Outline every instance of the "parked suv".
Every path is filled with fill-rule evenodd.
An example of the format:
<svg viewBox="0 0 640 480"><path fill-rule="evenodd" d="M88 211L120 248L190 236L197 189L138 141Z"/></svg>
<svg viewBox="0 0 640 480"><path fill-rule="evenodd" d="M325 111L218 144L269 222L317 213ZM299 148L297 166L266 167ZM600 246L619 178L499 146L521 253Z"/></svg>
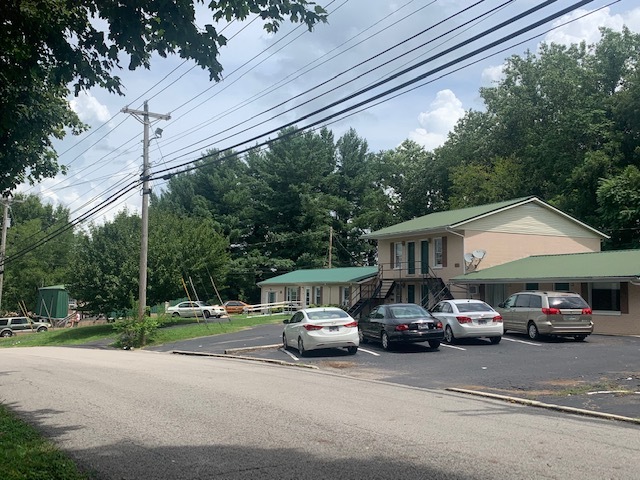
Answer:
<svg viewBox="0 0 640 480"><path fill-rule="evenodd" d="M499 305L497 310L503 318L503 327L505 332L509 330L528 334L531 339L537 339L540 335L563 336L572 336L578 341L582 341L593 332L592 311L588 304L579 294L570 292L540 291L523 291L512 295L504 302Z"/></svg>
<svg viewBox="0 0 640 480"><path fill-rule="evenodd" d="M0 318L0 337L10 337L19 332L43 332L48 330L52 325L47 322L36 322L27 317L7 317L5 318Z"/></svg>

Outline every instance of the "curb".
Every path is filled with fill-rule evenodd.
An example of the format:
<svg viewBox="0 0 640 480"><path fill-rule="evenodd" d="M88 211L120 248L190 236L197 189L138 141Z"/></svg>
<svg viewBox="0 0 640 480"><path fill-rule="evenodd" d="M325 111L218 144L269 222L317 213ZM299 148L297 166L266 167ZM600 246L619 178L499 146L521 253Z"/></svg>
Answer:
<svg viewBox="0 0 640 480"><path fill-rule="evenodd" d="M274 344L272 345L268 345L248 347L242 347L226 349L224 352L226 354L232 354L240 352L246 352L259 350L263 350L276 349L282 346L282 344Z"/></svg>
<svg viewBox="0 0 640 480"><path fill-rule="evenodd" d="M282 366L287 366L310 369L319 370L317 366L312 365L295 363L278 360L268 359L260 359L252 357L237 355L206 353L201 352L183 351L175 350L170 353L175 354L193 356L210 357L245 360L256 362L279 365Z"/></svg>
<svg viewBox="0 0 640 480"><path fill-rule="evenodd" d="M484 392L458 388L447 388L444 390L460 393L500 400L513 403L563 412L604 419L620 421L640 425L640 418L634 418L613 414L609 414L571 407L545 403L538 401Z"/></svg>

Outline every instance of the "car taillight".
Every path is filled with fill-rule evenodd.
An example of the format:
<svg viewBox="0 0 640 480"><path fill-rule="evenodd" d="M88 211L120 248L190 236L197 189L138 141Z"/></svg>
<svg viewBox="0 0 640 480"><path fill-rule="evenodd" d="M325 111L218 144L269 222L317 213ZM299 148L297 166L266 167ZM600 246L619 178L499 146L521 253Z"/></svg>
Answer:
<svg viewBox="0 0 640 480"><path fill-rule="evenodd" d="M358 325L359 324L355 321L348 323L343 326L345 327L357 327Z"/></svg>
<svg viewBox="0 0 640 480"><path fill-rule="evenodd" d="M501 323L503 322L503 318L499 315L493 317L493 322L496 323Z"/></svg>
<svg viewBox="0 0 640 480"><path fill-rule="evenodd" d="M307 324L305 324L304 327L307 331L313 331L322 329L323 327L319 325Z"/></svg>
<svg viewBox="0 0 640 480"><path fill-rule="evenodd" d="M473 320L469 317L465 316L457 316L456 318L460 324L471 323L472 321Z"/></svg>
<svg viewBox="0 0 640 480"><path fill-rule="evenodd" d="M582 314L585 315L591 315L592 313L592 309L590 308L583 308L582 310Z"/></svg>
<svg viewBox="0 0 640 480"><path fill-rule="evenodd" d="M405 331L409 329L409 326L406 324L400 324L395 327L396 332L397 331Z"/></svg>
<svg viewBox="0 0 640 480"><path fill-rule="evenodd" d="M435 323L435 327L438 329L442 329L443 327L443 325L441 321L438 321Z"/></svg>
<svg viewBox="0 0 640 480"><path fill-rule="evenodd" d="M560 310L556 308L542 308L542 313L548 315L557 315L561 314Z"/></svg>

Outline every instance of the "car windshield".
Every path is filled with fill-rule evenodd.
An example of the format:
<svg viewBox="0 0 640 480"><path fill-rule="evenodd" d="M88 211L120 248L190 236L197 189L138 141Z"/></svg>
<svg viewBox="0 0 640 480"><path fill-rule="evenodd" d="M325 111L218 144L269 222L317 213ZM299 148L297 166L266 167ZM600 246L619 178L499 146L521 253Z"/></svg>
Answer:
<svg viewBox="0 0 640 480"><path fill-rule="evenodd" d="M581 309L589 307L587 303L579 296L565 296L561 297L548 297L549 306L554 308L561 309Z"/></svg>
<svg viewBox="0 0 640 480"><path fill-rule="evenodd" d="M421 307L417 305L404 305L402 306L396 306L388 307L393 317L405 319L430 317L430 314Z"/></svg>
<svg viewBox="0 0 640 480"><path fill-rule="evenodd" d="M483 302L471 302L467 303L458 303L456 304L458 311L462 313L465 312L484 312L493 310L489 305Z"/></svg>
<svg viewBox="0 0 640 480"><path fill-rule="evenodd" d="M348 318L348 314L344 311L340 310L333 310L329 311L321 311L307 312L307 315L310 320L320 320L335 319L339 319Z"/></svg>
<svg viewBox="0 0 640 480"><path fill-rule="evenodd" d="M202 306L209 306L211 305L206 302L202 301L196 301L197 305Z"/></svg>

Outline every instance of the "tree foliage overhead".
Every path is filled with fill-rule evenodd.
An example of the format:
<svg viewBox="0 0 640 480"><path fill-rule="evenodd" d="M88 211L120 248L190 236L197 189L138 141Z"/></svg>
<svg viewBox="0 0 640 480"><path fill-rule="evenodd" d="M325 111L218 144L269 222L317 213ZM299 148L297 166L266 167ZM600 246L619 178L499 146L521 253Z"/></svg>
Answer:
<svg viewBox="0 0 640 480"><path fill-rule="evenodd" d="M64 138L66 128L77 134L86 128L68 105L69 85L76 93L97 85L112 92L121 93L122 83L116 73L125 62L128 69L149 68L151 55L156 52L161 56L176 54L208 70L211 80L221 79L222 66L217 59L220 48L226 44L226 38L217 32L216 23L221 20L244 19L251 15L259 15L267 32L276 32L283 21L302 22L310 29L317 23L326 21L326 11L308 0L222 0L207 2L203 0L150 1L86 0L71 2L64 0L7 0L3 5L0 36L0 192L9 191L25 180L35 181L54 176L61 170L51 138ZM207 5L213 16L201 29L196 23L196 6Z"/></svg>

